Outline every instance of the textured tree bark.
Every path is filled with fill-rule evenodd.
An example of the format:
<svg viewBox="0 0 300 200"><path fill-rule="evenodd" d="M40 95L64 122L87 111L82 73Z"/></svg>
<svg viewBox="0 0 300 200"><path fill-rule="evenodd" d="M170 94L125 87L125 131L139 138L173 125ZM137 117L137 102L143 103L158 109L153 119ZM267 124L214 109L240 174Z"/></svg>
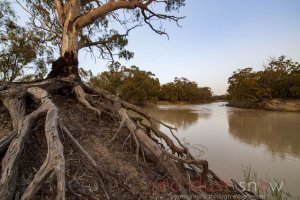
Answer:
<svg viewBox="0 0 300 200"><path fill-rule="evenodd" d="M78 72L78 63L79 39L79 31L85 27L96 22L99 18L104 17L110 13L116 10L121 9L134 9L138 6L144 9L151 3L144 4L138 1L108 1L100 6L100 4L98 1L98 7L82 15L81 8L82 4L88 3L91 1L79 0L71 0L63 2L62 0L56 0L54 1L57 12L59 22L62 27L62 37L60 53L60 58L52 63L52 69L48 77L49 78L65 77L74 76L73 79L80 80Z"/></svg>
<svg viewBox="0 0 300 200"><path fill-rule="evenodd" d="M16 186L16 181L18 176L19 166L19 161L22 153L24 149L25 142L27 138L32 125L38 118L42 113L43 108L39 108L39 109L35 111L23 119L20 119L20 121L18 127L18 132L16 136L11 143L2 161L2 170L0 182L0 199L3 199L8 200L13 199Z"/></svg>
<svg viewBox="0 0 300 200"><path fill-rule="evenodd" d="M24 150L26 141L33 125L42 115L46 114L45 127L45 131L48 147L48 153L45 161L35 176L34 179L25 191L21 199L23 200L28 199L32 199L36 193L45 181L52 171L56 172L57 178L57 199L61 200L65 200L65 163L63 151L63 146L60 140L58 129L58 111L57 109L50 99L46 91L37 87L31 87L27 89L27 93L33 96L33 98L41 102L41 106L36 110L25 116L25 100L21 98L19 101L13 98L9 101L3 100L11 115L12 121L18 125L13 128L17 130L16 136L11 135L7 138L13 138L2 161L2 167L0 183L0 199L10 200L14 198L19 167L20 158ZM16 108L9 102L15 102L17 106ZM6 144L8 140L3 142Z"/></svg>
<svg viewBox="0 0 300 200"><path fill-rule="evenodd" d="M95 112L100 116L101 115L101 111L98 109L94 107L89 103L87 99L86 94L83 89L80 85L76 85L78 86L75 86L74 90L77 98L79 102L80 102L84 105L89 109Z"/></svg>
<svg viewBox="0 0 300 200"><path fill-rule="evenodd" d="M16 131L13 131L9 133L2 138L0 140L0 154L5 151L10 143L16 135Z"/></svg>
<svg viewBox="0 0 300 200"><path fill-rule="evenodd" d="M29 93L42 102L42 106L45 107L45 111L47 112L45 123L45 133L47 141L48 149L47 156L44 162L36 174L32 182L27 188L21 198L21 200L26 200L33 199L34 196L43 184L53 171L55 172L57 179L57 193L56 200L65 200L65 190L66 192L65 183L65 160L64 156L63 145L60 139L58 128L58 110L54 104L50 99L47 92L45 90L35 87L37 88L29 88L27 93Z"/></svg>
<svg viewBox="0 0 300 200"><path fill-rule="evenodd" d="M52 63L52 69L47 78L68 77L73 76L72 79L75 80L80 80L78 68L78 29L74 25L74 20L80 16L80 10L81 0L70 0L65 6L63 11L60 2L55 1L58 12L58 15L61 22L63 32L62 35L62 42L60 52L60 58Z"/></svg>
<svg viewBox="0 0 300 200"><path fill-rule="evenodd" d="M80 81L80 78L78 68L78 59L75 54L71 51L72 52L65 52L64 56L62 57L61 57L52 63L52 69L48 75L47 79L52 78L60 78L69 77L70 79Z"/></svg>
<svg viewBox="0 0 300 200"><path fill-rule="evenodd" d="M18 124L21 119L25 116L25 98L26 92L21 88L15 87L17 88L13 88L9 89L6 96L4 96L3 100L2 100L5 106L6 107L7 107L10 114L13 126L14 131L15 130L18 128Z"/></svg>

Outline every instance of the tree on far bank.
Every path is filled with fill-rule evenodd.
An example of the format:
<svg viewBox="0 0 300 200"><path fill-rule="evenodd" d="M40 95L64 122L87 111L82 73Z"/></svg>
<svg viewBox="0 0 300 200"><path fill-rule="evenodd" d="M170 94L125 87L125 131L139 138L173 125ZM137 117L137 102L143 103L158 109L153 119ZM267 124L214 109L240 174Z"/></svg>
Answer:
<svg viewBox="0 0 300 200"><path fill-rule="evenodd" d="M265 99L282 98L300 98L300 64L289 59L284 56L281 56L277 58L271 58L268 63L268 64L264 66L264 70L255 72L252 68L247 68L234 71L232 75L228 80L229 85L228 90L229 97L232 101L236 101L242 103L246 105L250 105L256 102L260 102Z"/></svg>
<svg viewBox="0 0 300 200"><path fill-rule="evenodd" d="M105 71L94 77L90 78L90 86L95 87L102 88L112 93L117 95L124 100L133 103L137 105L144 105L148 102L155 102L158 100L158 96L160 87L159 81L152 72L141 70L137 66L125 67L119 63L115 63L109 66L109 71Z"/></svg>
<svg viewBox="0 0 300 200"><path fill-rule="evenodd" d="M175 77L174 81L170 83L163 84L161 87L160 95L160 99L163 100L173 102L177 101L198 102L203 102L208 101L210 100L212 96L212 92L210 88L208 87L199 87L197 83L193 81L188 80L188 79L183 77L181 78Z"/></svg>

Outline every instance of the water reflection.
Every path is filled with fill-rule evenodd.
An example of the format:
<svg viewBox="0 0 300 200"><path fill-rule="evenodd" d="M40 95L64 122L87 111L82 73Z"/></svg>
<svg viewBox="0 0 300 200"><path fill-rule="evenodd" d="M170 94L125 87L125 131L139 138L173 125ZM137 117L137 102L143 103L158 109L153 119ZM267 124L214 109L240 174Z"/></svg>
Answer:
<svg viewBox="0 0 300 200"><path fill-rule="evenodd" d="M209 118L211 114L210 110L202 109L204 110L197 110L189 109L182 107L183 108L177 107L179 106L173 108L172 106L163 106L161 107L152 109L148 108L146 110L149 114L153 116L157 119L166 123L174 126L177 128L184 130L186 129L197 122L199 118Z"/></svg>
<svg viewBox="0 0 300 200"><path fill-rule="evenodd" d="M285 153L293 154L292 155L300 158L300 132L299 128L300 122L299 113L287 113L271 112L252 110L247 111L245 110L236 110L232 109L234 110L228 111L228 115L229 131L232 136L245 143L250 144L256 146L261 145L265 145L268 150L274 154L276 153L278 155L282 158L284 158Z"/></svg>
<svg viewBox="0 0 300 200"><path fill-rule="evenodd" d="M224 180L234 178L243 182L244 178L241 166L247 166L250 162L257 174L263 179L267 176L271 180L280 178L284 178L287 190L294 196L300 196L299 188L300 180L299 172L300 166L300 113L273 112L232 108L221 106L225 103L211 103L213 104L160 106L148 110L154 117L179 128L184 129L176 133L179 138L192 146L198 144L203 144L209 150L201 157L209 161L211 169L221 176ZM168 131L163 127L160 128L168 135Z"/></svg>

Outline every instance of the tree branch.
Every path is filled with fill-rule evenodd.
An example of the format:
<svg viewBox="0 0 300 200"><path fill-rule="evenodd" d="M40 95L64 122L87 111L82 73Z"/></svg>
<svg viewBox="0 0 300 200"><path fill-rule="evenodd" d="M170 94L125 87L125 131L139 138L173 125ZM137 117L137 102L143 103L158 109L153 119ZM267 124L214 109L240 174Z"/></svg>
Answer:
<svg viewBox="0 0 300 200"><path fill-rule="evenodd" d="M65 19L64 6L62 0L54 0L55 5L57 12L60 25L63 26Z"/></svg>
<svg viewBox="0 0 300 200"><path fill-rule="evenodd" d="M110 1L97 8L90 11L86 14L77 18L76 19L74 22L75 28L80 29L81 29L91 24L97 20L98 19L105 16L111 12L122 8L129 9L134 9L137 7L138 1L139 0L134 0L130 1L117 1L119 2Z"/></svg>
<svg viewBox="0 0 300 200"><path fill-rule="evenodd" d="M119 38L123 37L127 37L128 36L130 31L142 25L138 24L126 30L126 33L122 34L117 34L119 33L114 34L107 38L99 40L94 42L92 41L88 38L83 38L79 41L78 48L79 49L87 47L95 46L99 45L103 45L103 46L107 45L112 42L118 39Z"/></svg>
<svg viewBox="0 0 300 200"><path fill-rule="evenodd" d="M119 37L124 37L127 35L123 35L115 34L108 38L100 40L93 42L92 41L88 39L82 40L79 41L78 49L84 48L87 47L95 46L100 45L106 45L112 42L118 38Z"/></svg>

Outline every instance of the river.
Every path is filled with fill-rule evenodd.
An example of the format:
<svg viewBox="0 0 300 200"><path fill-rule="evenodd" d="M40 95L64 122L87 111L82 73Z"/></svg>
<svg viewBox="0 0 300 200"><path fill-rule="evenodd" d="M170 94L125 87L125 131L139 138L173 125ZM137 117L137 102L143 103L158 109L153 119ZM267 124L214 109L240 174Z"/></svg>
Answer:
<svg viewBox="0 0 300 200"><path fill-rule="evenodd" d="M225 106L226 102L213 103L196 105L162 105L146 109L151 115L160 120L173 126L177 127L179 131L176 134L185 144L193 149L193 153L200 158L208 160L211 169L224 180L230 181L232 178L238 181L245 181L244 170L251 168L257 175L257 187L259 188L261 181L273 183L283 183L283 190L293 195L293 197L300 196L300 113L267 111L233 108ZM160 127L165 132L169 132L164 127Z"/></svg>

